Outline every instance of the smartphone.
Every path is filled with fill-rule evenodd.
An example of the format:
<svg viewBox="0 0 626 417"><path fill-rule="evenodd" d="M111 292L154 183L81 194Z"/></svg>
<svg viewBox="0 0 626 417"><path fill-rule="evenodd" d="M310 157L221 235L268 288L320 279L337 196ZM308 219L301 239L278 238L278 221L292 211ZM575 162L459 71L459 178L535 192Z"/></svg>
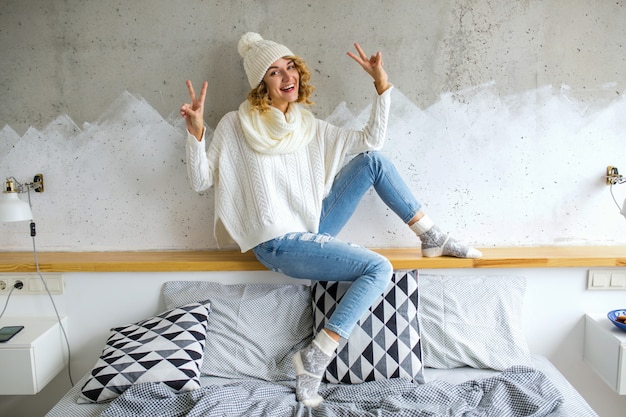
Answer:
<svg viewBox="0 0 626 417"><path fill-rule="evenodd" d="M7 326L0 328L0 342L7 342L24 328L24 326Z"/></svg>

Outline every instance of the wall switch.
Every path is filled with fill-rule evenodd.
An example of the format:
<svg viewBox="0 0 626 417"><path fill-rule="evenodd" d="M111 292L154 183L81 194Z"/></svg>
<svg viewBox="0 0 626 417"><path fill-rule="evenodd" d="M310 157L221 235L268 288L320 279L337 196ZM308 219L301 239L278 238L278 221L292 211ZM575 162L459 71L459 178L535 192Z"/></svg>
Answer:
<svg viewBox="0 0 626 417"><path fill-rule="evenodd" d="M13 289L12 295L22 294L27 295L44 295L48 293L38 273L0 273L0 295L7 295ZM64 286L63 273L41 273L42 277L45 279L46 285L51 294L63 294ZM24 286L20 289L14 288L15 284L21 282Z"/></svg>
<svg viewBox="0 0 626 417"><path fill-rule="evenodd" d="M588 275L587 290L626 290L626 269L621 270L589 270Z"/></svg>
<svg viewBox="0 0 626 417"><path fill-rule="evenodd" d="M622 288L626 289L626 272L622 273L612 273L611 275L610 286L613 288Z"/></svg>
<svg viewBox="0 0 626 417"><path fill-rule="evenodd" d="M595 272L592 276L592 280L591 285L594 288L604 288L609 286L610 279L611 275L610 273Z"/></svg>

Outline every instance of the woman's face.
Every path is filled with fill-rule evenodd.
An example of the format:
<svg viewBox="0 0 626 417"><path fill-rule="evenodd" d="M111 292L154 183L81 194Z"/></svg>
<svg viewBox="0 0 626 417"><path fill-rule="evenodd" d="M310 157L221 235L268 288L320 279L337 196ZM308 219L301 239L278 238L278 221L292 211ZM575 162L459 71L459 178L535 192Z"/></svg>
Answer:
<svg viewBox="0 0 626 417"><path fill-rule="evenodd" d="M271 101L271 105L286 114L290 102L297 102L298 96L300 75L292 59L282 58L273 63L267 71L263 79Z"/></svg>

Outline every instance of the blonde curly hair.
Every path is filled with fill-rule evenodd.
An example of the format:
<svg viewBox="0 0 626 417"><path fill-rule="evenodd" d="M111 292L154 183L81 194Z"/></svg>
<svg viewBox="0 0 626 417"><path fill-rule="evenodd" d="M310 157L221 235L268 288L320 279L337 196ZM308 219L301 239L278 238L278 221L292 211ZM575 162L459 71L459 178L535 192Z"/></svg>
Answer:
<svg viewBox="0 0 626 417"><path fill-rule="evenodd" d="M287 56L284 58L292 60L299 74L299 81L298 98L296 102L308 105L312 105L315 103L309 99L315 89L315 88L307 83L310 81L310 72L306 64L300 57L294 56ZM265 83L262 80L259 85L251 90L248 94L247 98L255 109L262 113L270 110L271 102Z"/></svg>

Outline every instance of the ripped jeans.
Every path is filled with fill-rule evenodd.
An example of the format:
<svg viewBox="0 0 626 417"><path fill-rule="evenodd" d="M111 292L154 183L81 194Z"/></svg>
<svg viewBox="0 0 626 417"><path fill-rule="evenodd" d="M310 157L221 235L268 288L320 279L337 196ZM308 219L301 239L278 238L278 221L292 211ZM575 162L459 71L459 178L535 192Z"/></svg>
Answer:
<svg viewBox="0 0 626 417"><path fill-rule="evenodd" d="M407 224L420 209L421 205L415 198L391 162L378 152L366 152L356 156L337 174L329 194L324 200L320 218L319 233L303 232L289 233L256 246L253 251L258 260L268 268L294 278L328 281L353 281L327 323L326 328L347 339L355 324L387 287L393 271L391 263L384 257L359 245L345 242L335 238L354 212L363 195L373 186L383 202Z"/></svg>

